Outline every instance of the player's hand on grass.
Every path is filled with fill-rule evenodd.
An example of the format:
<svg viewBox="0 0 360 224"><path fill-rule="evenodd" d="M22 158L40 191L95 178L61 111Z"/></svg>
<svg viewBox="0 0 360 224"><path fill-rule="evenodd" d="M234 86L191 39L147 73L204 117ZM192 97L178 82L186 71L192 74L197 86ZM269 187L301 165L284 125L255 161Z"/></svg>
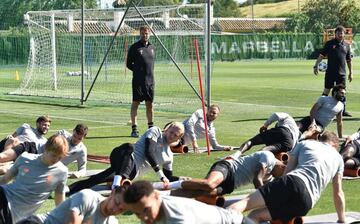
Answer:
<svg viewBox="0 0 360 224"><path fill-rule="evenodd" d="M198 145L196 141L193 141L192 145L193 145L194 154L195 153L199 153Z"/></svg>
<svg viewBox="0 0 360 224"><path fill-rule="evenodd" d="M168 189L169 187L170 181L165 177L163 177L162 180L164 188L164 189Z"/></svg>

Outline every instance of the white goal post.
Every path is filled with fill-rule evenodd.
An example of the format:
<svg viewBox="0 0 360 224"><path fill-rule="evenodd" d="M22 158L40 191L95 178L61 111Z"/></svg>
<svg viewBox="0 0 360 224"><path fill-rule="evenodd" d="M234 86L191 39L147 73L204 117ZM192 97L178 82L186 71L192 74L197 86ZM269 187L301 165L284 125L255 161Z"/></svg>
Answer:
<svg viewBox="0 0 360 224"><path fill-rule="evenodd" d="M200 102L197 95L199 83L196 65L194 43L195 38L199 43L200 58L202 69L205 64L204 42L205 38L205 4L184 4L186 5L129 8L125 16L125 8L102 10L84 10L85 58L85 68L84 75L85 93L92 84L99 67L103 60L104 62L88 101L111 102L130 104L132 99L131 88L132 72L127 69L125 64L128 48L138 39L140 26L149 24L156 35L151 37L150 42L156 47L155 78L156 85L155 94L155 104L171 108L186 108L194 103L200 106ZM24 17L29 28L30 42L30 50L26 74L20 86L13 94L54 97L64 99L69 98L81 99L81 10L61 10L59 11L36 11L28 12ZM113 38L113 43L105 60L104 56ZM119 26L119 32L114 39L115 32ZM124 16L123 24L119 25ZM160 44L164 44L165 50ZM176 65L171 59L175 59ZM177 67L181 68L181 73Z"/></svg>

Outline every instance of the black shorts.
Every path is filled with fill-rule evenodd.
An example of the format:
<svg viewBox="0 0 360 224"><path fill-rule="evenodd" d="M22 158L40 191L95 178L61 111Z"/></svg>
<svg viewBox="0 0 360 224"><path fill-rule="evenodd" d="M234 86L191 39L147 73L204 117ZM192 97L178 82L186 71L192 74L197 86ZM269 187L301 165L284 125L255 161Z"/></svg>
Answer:
<svg viewBox="0 0 360 224"><path fill-rule="evenodd" d="M253 145L266 144L264 145L269 146L270 145L275 147L276 148L276 152L286 152L291 150L293 146L294 141L292 138L291 132L286 128L284 127L275 127L260 133L254 137L250 140L252 144Z"/></svg>
<svg viewBox="0 0 360 224"><path fill-rule="evenodd" d="M8 206L8 201L6 197L5 193L2 187L0 185L0 224L7 224L12 223L12 218L10 210Z"/></svg>
<svg viewBox="0 0 360 224"><path fill-rule="evenodd" d="M207 176L207 178L212 171L217 171L222 173L224 178L223 182L219 185L218 184L217 189L218 195L229 194L233 192L235 187L234 180L234 176L232 172L231 171L231 167L230 163L226 162L224 159L213 164L208 173Z"/></svg>
<svg viewBox="0 0 360 224"><path fill-rule="evenodd" d="M7 138L4 138L4 139L0 141L0 153L3 152L5 145L5 144L7 140Z"/></svg>
<svg viewBox="0 0 360 224"><path fill-rule="evenodd" d="M113 149L110 155L110 161L111 167L115 173L115 175L121 175L126 178L131 180L135 178L136 174L136 169L134 169L135 165L132 155L134 150L134 146L129 143L125 143Z"/></svg>
<svg viewBox="0 0 360 224"><path fill-rule="evenodd" d="M36 154L38 153L36 146L37 145L33 142L25 142L21 143L13 148L13 149L17 155L17 157L21 155L24 151L25 152Z"/></svg>
<svg viewBox="0 0 360 224"><path fill-rule="evenodd" d="M356 144L355 144L352 142L348 143L348 145L350 145L353 149L354 147L355 152L353 156L345 159L344 160L346 163L346 160L351 159L354 161L355 165L355 167L359 167L360 165L360 147ZM345 146L345 142L344 142L341 147L342 148L340 152L341 152L346 148Z"/></svg>
<svg viewBox="0 0 360 224"><path fill-rule="evenodd" d="M301 216L305 216L312 207L312 203L311 198L303 181L298 177L291 175L285 175L281 177L260 187L259 190L264 199L266 205L268 209L273 220L278 219L286 222L291 219L295 217Z"/></svg>
<svg viewBox="0 0 360 224"><path fill-rule="evenodd" d="M326 89L330 89L334 87L335 85L342 84L345 86L346 86L346 77L345 75L331 74L326 74L325 77L325 82L324 86Z"/></svg>
<svg viewBox="0 0 360 224"><path fill-rule="evenodd" d="M146 101L148 101L153 102L154 98L154 85L147 85L135 83L133 81L132 87L133 101L139 101L141 102L145 100Z"/></svg>
<svg viewBox="0 0 360 224"><path fill-rule="evenodd" d="M301 133L303 133L308 130L309 127L312 123L310 117L311 116L308 116L296 122L301 124L301 127L299 129ZM323 132L324 129L322 124L316 120L315 120L317 126L319 126Z"/></svg>

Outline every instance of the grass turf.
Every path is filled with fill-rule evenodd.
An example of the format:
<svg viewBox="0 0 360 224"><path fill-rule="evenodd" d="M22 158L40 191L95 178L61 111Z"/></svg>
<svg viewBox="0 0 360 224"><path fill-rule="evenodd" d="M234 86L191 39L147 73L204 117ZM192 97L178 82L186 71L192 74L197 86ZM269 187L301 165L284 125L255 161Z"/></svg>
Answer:
<svg viewBox="0 0 360 224"><path fill-rule="evenodd" d="M301 60L275 60L271 61L259 60L228 62L216 62L213 67L212 82L212 102L221 105L221 115L215 123L219 143L237 146L257 133L258 129L272 112L286 112L297 118L308 115L310 108L322 92L323 80L323 73L317 76L312 75L312 66L315 61ZM71 102L45 98L27 97L17 97L0 94L1 105L0 110L0 137L4 137L14 131L21 124L25 122L33 125L37 116L48 113L53 119L51 130L47 136L59 129L71 130L79 122L86 123L89 127L89 133L85 142L90 154L108 155L115 146L127 142L133 142L137 139L128 137L131 129L127 123L129 119L129 105L95 105L89 104L83 107L77 107ZM195 177L199 178L205 176L212 163L217 158L228 154L224 152L215 152L208 156L204 154L197 155L191 154L175 156L174 173L178 175ZM355 117L344 119L344 134L351 134L359 128L360 106L360 82L356 79L360 71L359 59L354 59L354 81L348 86L348 103L347 108ZM360 211L356 203L360 198L357 193L358 180L343 182L346 199L347 211ZM311 210L309 214L318 214L334 212L335 210L332 200L331 185L330 184L315 207ZM180 112L168 112L173 110L166 110L155 108L155 125L162 126L173 119L181 121L191 114ZM15 89L18 83L8 74L15 74L15 70L25 69L21 67L8 67L0 73L0 93ZM140 132L144 132L146 128L145 110L142 106L139 111L139 122ZM139 223L134 215L119 215L120 222L127 223ZM48 211L54 207L53 200L49 199L38 212L42 213ZM97 169L106 167L100 164L89 163L89 169ZM156 176L151 172L142 178L156 180ZM253 187L249 185L238 189L235 194ZM327 129L336 131L336 125L334 121ZM261 147L255 147L251 152L257 151ZM200 145L204 146L203 140Z"/></svg>

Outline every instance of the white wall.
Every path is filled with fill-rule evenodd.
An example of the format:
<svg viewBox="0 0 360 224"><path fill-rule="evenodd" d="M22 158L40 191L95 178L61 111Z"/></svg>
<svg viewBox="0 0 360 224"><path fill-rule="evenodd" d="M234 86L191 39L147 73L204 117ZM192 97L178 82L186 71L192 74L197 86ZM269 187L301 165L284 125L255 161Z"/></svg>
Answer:
<svg viewBox="0 0 360 224"><path fill-rule="evenodd" d="M113 8L112 4L114 0L98 0L98 4L101 9L106 9Z"/></svg>

